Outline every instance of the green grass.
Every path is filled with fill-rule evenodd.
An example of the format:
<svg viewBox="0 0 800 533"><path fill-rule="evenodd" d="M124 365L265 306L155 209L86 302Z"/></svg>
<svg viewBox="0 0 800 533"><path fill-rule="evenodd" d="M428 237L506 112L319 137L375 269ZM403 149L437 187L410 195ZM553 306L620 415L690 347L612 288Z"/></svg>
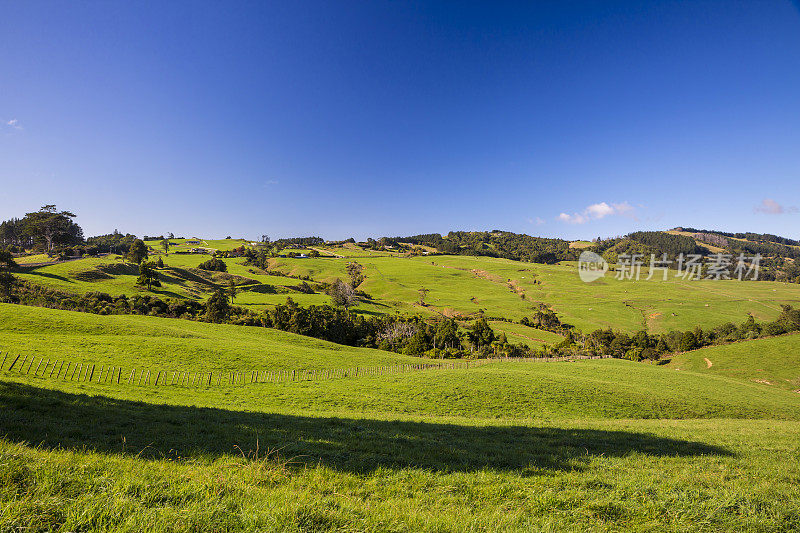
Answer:
<svg viewBox="0 0 800 533"><path fill-rule="evenodd" d="M530 327L520 324L502 321L490 321L490 325L496 334L505 333L508 341L514 344L524 344L534 348L538 348L543 346L556 344L564 340L564 337L548 331Z"/></svg>
<svg viewBox="0 0 800 533"><path fill-rule="evenodd" d="M16 263L20 265L24 265L34 263L41 263L55 260L48 255L43 253L41 254L35 254L18 257L14 259Z"/></svg>
<svg viewBox="0 0 800 533"><path fill-rule="evenodd" d="M541 303L551 306L565 322L585 331L609 327L631 333L645 328L652 333L691 329L698 325L712 327L727 322L741 323L750 312L759 321L769 321L779 316L781 304L800 305L800 285L758 281L688 281L672 278L667 281L619 281L610 274L603 279L587 285L579 279L575 264L545 265L482 257L456 256L432 256L404 257L387 253L353 257L354 249L347 247L327 247L331 251L348 257L327 257L300 259L280 258L270 260L270 269L294 276L309 276L312 281L331 282L338 278L347 280L346 263L355 260L363 265L366 279L358 288L372 297L355 306L355 311L370 314L392 314L397 312L430 316L501 317L517 321L532 314ZM330 303L330 298L321 292L307 296L292 288L300 283L298 279L270 275L244 264L244 258L226 259L229 275L199 272L196 267L210 256L201 254L161 254L167 267L160 272L162 286L152 292L163 297L186 297L204 301L216 288L227 286L231 275L243 290L235 302L258 310L285 302L287 294L303 305ZM138 274L136 267L111 256L104 258L90 258L53 265L23 269L20 277L66 291L80 293L95 291L132 296L148 292L135 285ZM428 288L424 306L419 305L420 288ZM275 292L264 291L260 283L278 288Z"/></svg>
<svg viewBox="0 0 800 533"><path fill-rule="evenodd" d="M348 347L286 332L265 328L210 324L186 320L120 315L103 316L0 303L0 351L18 354L126 368L152 368L168 370L216 371L225 370L302 370L362 367L418 362L422 359L372 349Z"/></svg>
<svg viewBox="0 0 800 533"><path fill-rule="evenodd" d="M712 375L724 376L756 383L765 388L772 387L800 392L800 335L794 334L776 337L760 339L720 346L709 347L684 353L674 356L670 362L670 366L677 369ZM710 368L707 361L711 362Z"/></svg>
<svg viewBox="0 0 800 533"><path fill-rule="evenodd" d="M436 370L344 379L204 388L136 386L67 382L9 372L0 372L0 531L509 531L616 531L624 529L656 531L793 531L800 527L800 394L702 370L611 360L566 363L502 362L464 370ZM275 331L146 317L100 316L0 304L0 345L23 343L30 351L94 358L99 363L166 360L242 368L252 364L342 367L404 358L383 351L350 349ZM760 340L747 343L754 359L765 351Z"/></svg>

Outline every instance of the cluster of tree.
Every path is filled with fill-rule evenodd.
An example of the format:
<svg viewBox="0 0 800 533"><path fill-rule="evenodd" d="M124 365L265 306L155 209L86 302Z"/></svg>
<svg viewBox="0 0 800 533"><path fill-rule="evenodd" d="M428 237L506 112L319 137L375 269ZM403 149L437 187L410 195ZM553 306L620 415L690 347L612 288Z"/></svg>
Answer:
<svg viewBox="0 0 800 533"><path fill-rule="evenodd" d="M671 234L659 231L639 231L628 234L627 238L643 244L648 247L659 251L660 255L667 254L668 257L673 258L681 254L701 254L705 253L706 249L697 245L694 239L688 236Z"/></svg>
<svg viewBox="0 0 800 533"><path fill-rule="evenodd" d="M748 256L752 256L759 254L764 257L775 257L790 258L794 260L800 259L800 248L772 242L757 242L736 240L730 239L727 249L732 253L737 254L743 253Z"/></svg>
<svg viewBox="0 0 800 533"><path fill-rule="evenodd" d="M458 231L448 233L446 237L436 234L424 234L407 237L396 237L391 240L400 243L408 243L433 247L440 253L449 254L468 255L498 257L521 261L550 264L565 260L577 260L577 252L569 247L569 242L561 239L544 238L504 231L495 230L491 232L470 232Z"/></svg>
<svg viewBox="0 0 800 533"><path fill-rule="evenodd" d="M764 323L757 323L752 316L739 325L729 322L707 330L699 326L691 330L652 335L644 331L640 331L633 335L606 329L597 330L586 335L571 333L564 342L554 348L562 353L572 353L588 355L605 355L637 361L648 359L655 360L667 353L688 351L699 348L766 336L773 336L800 331L800 310L784 304L781 314L775 321Z"/></svg>
<svg viewBox="0 0 800 533"><path fill-rule="evenodd" d="M280 249L295 245L304 247L313 246L319 246L324 244L326 242L320 237L312 236L310 237L298 237L279 239L273 242L273 247Z"/></svg>
<svg viewBox="0 0 800 533"><path fill-rule="evenodd" d="M13 218L0 223L0 243L16 251L22 251L28 249L35 249L52 253L58 246L69 246L83 243L83 232L79 225L73 221L76 215L68 211L58 211L55 205L45 205L37 211L28 213L22 218Z"/></svg>
<svg viewBox="0 0 800 533"><path fill-rule="evenodd" d="M227 264L223 260L216 257L212 257L212 258L199 264L197 268L210 271L227 272Z"/></svg>
<svg viewBox="0 0 800 533"><path fill-rule="evenodd" d="M95 255L98 253L115 253L123 255L127 254L134 241L137 239L135 235L129 234L122 234L117 230L110 234L91 237L86 239L86 253L89 255Z"/></svg>
<svg viewBox="0 0 800 533"><path fill-rule="evenodd" d="M570 335L575 326L562 322L555 312L544 304L540 304L539 309L535 311L531 317L524 317L519 321L523 325L563 335Z"/></svg>
<svg viewBox="0 0 800 533"><path fill-rule="evenodd" d="M596 240L593 246L588 249L601 255L607 261L612 264L617 262L620 255L631 255L638 254L642 256L644 262L648 262L652 255L658 260L664 259L665 254L668 261L675 261L680 254L696 254L703 255L708 253L707 249L697 245L691 237L679 235L674 235L662 232L635 232L623 237L619 237L602 240Z"/></svg>
<svg viewBox="0 0 800 533"><path fill-rule="evenodd" d="M762 234L751 232L741 232L733 233L721 231L679 227L674 229L682 231L705 234L711 234L738 239L743 239L756 242L768 242L792 246L800 246L800 241L767 233Z"/></svg>
<svg viewBox="0 0 800 533"><path fill-rule="evenodd" d="M175 318L195 319L205 314L205 304L191 300L176 298L162 299L156 296L140 295L129 297L122 295L113 297L106 293L92 292L81 295L69 293L14 278L11 292L4 298L7 302L57 309L86 312L104 315L115 314L135 314Z"/></svg>

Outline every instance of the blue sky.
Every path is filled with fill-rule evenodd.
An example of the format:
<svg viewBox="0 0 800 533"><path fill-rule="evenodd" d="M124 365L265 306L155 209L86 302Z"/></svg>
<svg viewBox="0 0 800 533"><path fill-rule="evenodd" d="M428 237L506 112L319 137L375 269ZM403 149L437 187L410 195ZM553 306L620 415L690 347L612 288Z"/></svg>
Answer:
<svg viewBox="0 0 800 533"><path fill-rule="evenodd" d="M245 237L307 235L340 238L472 230L504 229L536 235L587 238L681 225L737 231L760 231L800 238L800 9L793 2L349 2L0 2L0 218L9 218L51 202L74 211L88 236L117 229L134 233Z"/></svg>

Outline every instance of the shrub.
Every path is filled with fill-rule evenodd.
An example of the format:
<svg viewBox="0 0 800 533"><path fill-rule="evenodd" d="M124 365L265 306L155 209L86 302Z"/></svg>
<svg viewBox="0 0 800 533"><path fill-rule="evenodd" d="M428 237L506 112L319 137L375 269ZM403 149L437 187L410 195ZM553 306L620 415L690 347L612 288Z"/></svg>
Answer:
<svg viewBox="0 0 800 533"><path fill-rule="evenodd" d="M225 262L219 258L213 257L207 261L203 262L198 265L198 268L205 270L212 271L227 272L227 266Z"/></svg>

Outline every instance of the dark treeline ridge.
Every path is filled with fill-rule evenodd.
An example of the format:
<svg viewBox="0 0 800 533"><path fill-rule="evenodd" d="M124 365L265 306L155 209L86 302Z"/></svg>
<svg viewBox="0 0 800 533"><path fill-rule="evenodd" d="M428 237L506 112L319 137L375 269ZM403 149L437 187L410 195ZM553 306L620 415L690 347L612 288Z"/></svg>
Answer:
<svg viewBox="0 0 800 533"><path fill-rule="evenodd" d="M298 237L278 239L272 242L275 247L284 247L292 245L307 246L319 246L325 244L324 238L319 237Z"/></svg>
<svg viewBox="0 0 800 533"><path fill-rule="evenodd" d="M800 246L800 241L767 233L762 234L750 232L743 232L734 233L715 230L698 229L689 227L686 228L680 227L674 229L681 231L696 233L720 235L721 236L758 242L768 242L792 246Z"/></svg>
<svg viewBox="0 0 800 533"><path fill-rule="evenodd" d="M451 231L444 237L438 234L423 234L406 237L383 238L394 243L408 243L435 248L437 252L445 254L484 256L497 257L521 261L551 264L563 260L577 260L577 252L569 247L569 241L558 239L535 237L529 235L497 230L489 232L479 232Z"/></svg>
<svg viewBox="0 0 800 533"><path fill-rule="evenodd" d="M706 254L706 249L697 245L694 239L686 236L674 235L662 232L648 232L642 231L632 233L625 237L620 237L596 241L593 247L589 249L602 255L604 259L610 263L616 263L618 256L625 254L630 255L641 254L646 262L653 254L657 258L663 258L665 254L668 260L674 260L681 254Z"/></svg>

